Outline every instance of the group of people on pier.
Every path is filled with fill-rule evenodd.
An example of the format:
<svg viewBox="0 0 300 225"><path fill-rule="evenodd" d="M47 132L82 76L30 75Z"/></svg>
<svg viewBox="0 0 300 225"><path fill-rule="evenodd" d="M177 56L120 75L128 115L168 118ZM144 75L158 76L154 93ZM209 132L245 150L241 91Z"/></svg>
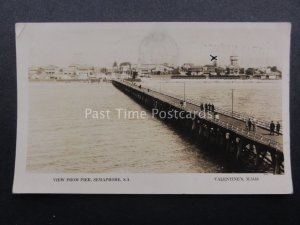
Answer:
<svg viewBox="0 0 300 225"><path fill-rule="evenodd" d="M207 103L209 104L205 103L206 104L201 103L200 106L200 110L203 111L205 110L205 112L210 111L214 112L215 111L215 107L214 104Z"/></svg>
<svg viewBox="0 0 300 225"><path fill-rule="evenodd" d="M250 131L256 131L257 124L257 120L254 118L247 118L249 119L245 121L246 129Z"/></svg>
<svg viewBox="0 0 300 225"><path fill-rule="evenodd" d="M214 104L208 103L204 103L206 104L201 103L200 106L200 110L206 112L208 112L209 111L213 113L213 118L215 121L219 121L220 119L220 117L218 113L216 111L215 113L215 108Z"/></svg>
<svg viewBox="0 0 300 225"><path fill-rule="evenodd" d="M211 111L209 112L213 112L213 119L217 121L219 121L220 118L218 113L216 111L215 113L215 108L214 104L208 103L204 103L206 104L201 103L200 106L200 110L206 112ZM256 118L249 118L245 120L245 122L246 130L255 132L257 128L257 122ZM281 126L278 120L276 124L272 121L271 120L269 128L270 134L271 135L275 135L275 133L280 136L280 132ZM186 106L186 101L181 101L180 103L181 107L185 108ZM141 83L138 87L139 87L140 90L142 88ZM136 85L136 83L133 83L133 85ZM149 89L147 89L148 91L149 93Z"/></svg>
<svg viewBox="0 0 300 225"><path fill-rule="evenodd" d="M245 120L246 129L249 131L256 131L257 124L257 120L254 118L247 118L249 119ZM279 122L278 121L275 126L275 123L272 121L271 121L269 129L270 131L270 135L275 135L275 133L278 135L280 135L280 132L281 126Z"/></svg>
<svg viewBox="0 0 300 225"><path fill-rule="evenodd" d="M275 131L277 135L280 135L280 131L281 127L280 123L277 121L276 126L275 123L272 121L271 120L270 127L270 135L275 135Z"/></svg>

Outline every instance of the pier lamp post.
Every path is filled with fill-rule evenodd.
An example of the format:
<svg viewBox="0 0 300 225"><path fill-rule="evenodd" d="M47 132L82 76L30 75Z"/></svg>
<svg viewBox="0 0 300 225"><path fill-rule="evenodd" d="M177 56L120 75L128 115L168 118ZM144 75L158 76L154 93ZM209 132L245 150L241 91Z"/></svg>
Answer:
<svg viewBox="0 0 300 225"><path fill-rule="evenodd" d="M185 87L185 82L183 82L184 86L184 102L186 98L185 94L186 96L185 91L186 88Z"/></svg>
<svg viewBox="0 0 300 225"><path fill-rule="evenodd" d="M183 83L184 92L183 95L183 101L186 101L186 83L184 82L174 82L177 83Z"/></svg>
<svg viewBox="0 0 300 225"><path fill-rule="evenodd" d="M234 100L233 102L234 96L234 89L231 89L232 105L232 118L233 116L233 106Z"/></svg>

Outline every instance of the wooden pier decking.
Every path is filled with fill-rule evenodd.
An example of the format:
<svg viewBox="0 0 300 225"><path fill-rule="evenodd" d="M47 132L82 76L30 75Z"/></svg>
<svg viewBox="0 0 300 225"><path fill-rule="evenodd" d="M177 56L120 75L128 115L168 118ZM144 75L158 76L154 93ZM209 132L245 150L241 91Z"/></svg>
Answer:
<svg viewBox="0 0 300 225"><path fill-rule="evenodd" d="M245 120L250 117L237 112L233 113L217 108L213 111L219 113L219 119L217 120L208 114L212 115L211 111L205 112L200 110L200 106L192 100L185 99L185 106L182 105L183 98L166 93L162 93L156 90L141 86L140 84L137 85L132 82L126 82L119 80L114 80L113 85L146 107L159 110L177 110L187 113L189 112L194 114L196 119L192 120L184 119L180 122L184 127L188 127L191 134L196 133L200 138L203 137L219 145L223 146L226 151L233 152L235 158L242 158L242 155L247 156L257 168L265 164L265 170L272 168L272 171L276 174L284 172L283 142L282 133L271 135L268 128L269 126L268 121L256 120L256 131L251 131L247 130L245 124ZM178 121L174 119L174 123L178 123Z"/></svg>

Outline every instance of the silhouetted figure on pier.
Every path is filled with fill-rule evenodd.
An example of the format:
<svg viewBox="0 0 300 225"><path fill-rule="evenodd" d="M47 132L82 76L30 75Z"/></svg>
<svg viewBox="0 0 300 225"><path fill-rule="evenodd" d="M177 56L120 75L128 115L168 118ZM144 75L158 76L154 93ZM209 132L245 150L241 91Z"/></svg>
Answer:
<svg viewBox="0 0 300 225"><path fill-rule="evenodd" d="M186 102L184 101L180 101L180 104L182 108L185 108L186 106Z"/></svg>
<svg viewBox="0 0 300 225"><path fill-rule="evenodd" d="M139 85L140 90L141 89L141 85Z"/></svg>
<svg viewBox="0 0 300 225"><path fill-rule="evenodd" d="M280 133L279 134L281 126L279 122L277 122L276 127L276 132L278 136Z"/></svg>
<svg viewBox="0 0 300 225"><path fill-rule="evenodd" d="M214 113L216 114L215 117L216 121L219 122L220 118L220 117L219 113Z"/></svg>
<svg viewBox="0 0 300 225"><path fill-rule="evenodd" d="M257 124L256 126L257 121L256 118L253 118L252 123L253 131L256 131L256 128Z"/></svg>
<svg viewBox="0 0 300 225"><path fill-rule="evenodd" d="M271 121L270 126L270 135L274 135L275 127L275 125L273 121Z"/></svg>
<svg viewBox="0 0 300 225"><path fill-rule="evenodd" d="M211 110L213 113L215 109L214 104L211 104Z"/></svg>
<svg viewBox="0 0 300 225"><path fill-rule="evenodd" d="M200 110L203 111L204 109L203 103L201 103L200 106Z"/></svg>
<svg viewBox="0 0 300 225"><path fill-rule="evenodd" d="M220 117L218 113L216 113L216 117L215 117L218 122L220 119Z"/></svg>
<svg viewBox="0 0 300 225"><path fill-rule="evenodd" d="M218 113L216 112L214 112L214 120L218 122L220 118Z"/></svg>
<svg viewBox="0 0 300 225"><path fill-rule="evenodd" d="M208 106L206 102L205 104L205 112L209 111L208 110Z"/></svg>
<svg viewBox="0 0 300 225"><path fill-rule="evenodd" d="M211 109L211 105L212 104L208 103L208 108L209 112Z"/></svg>
<svg viewBox="0 0 300 225"><path fill-rule="evenodd" d="M248 127L249 131L251 131L252 125L251 119L249 117L248 122Z"/></svg>

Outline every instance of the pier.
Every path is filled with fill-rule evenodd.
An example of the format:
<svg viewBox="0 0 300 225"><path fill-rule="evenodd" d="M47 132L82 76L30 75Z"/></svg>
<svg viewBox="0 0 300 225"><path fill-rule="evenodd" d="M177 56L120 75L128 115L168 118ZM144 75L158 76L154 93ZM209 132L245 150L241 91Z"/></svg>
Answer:
<svg viewBox="0 0 300 225"><path fill-rule="evenodd" d="M193 118L178 118L174 117L161 119L184 131L184 133L191 137L201 144L208 144L219 151L230 161L243 167L248 168L252 172L261 172L279 174L284 173L284 165L283 144L282 133L275 135L269 135L269 121L257 120L256 125L256 131L248 131L245 126L245 120L250 117L241 113L228 111L219 108L215 108L214 112L218 112L219 118L211 117L208 112L201 111L199 105L191 99L185 99L183 106L183 99L179 96L175 96L152 89L126 81L117 80L113 80L112 83L115 87L149 110L155 110L159 112L165 111L170 112L178 111L183 115L193 113Z"/></svg>

